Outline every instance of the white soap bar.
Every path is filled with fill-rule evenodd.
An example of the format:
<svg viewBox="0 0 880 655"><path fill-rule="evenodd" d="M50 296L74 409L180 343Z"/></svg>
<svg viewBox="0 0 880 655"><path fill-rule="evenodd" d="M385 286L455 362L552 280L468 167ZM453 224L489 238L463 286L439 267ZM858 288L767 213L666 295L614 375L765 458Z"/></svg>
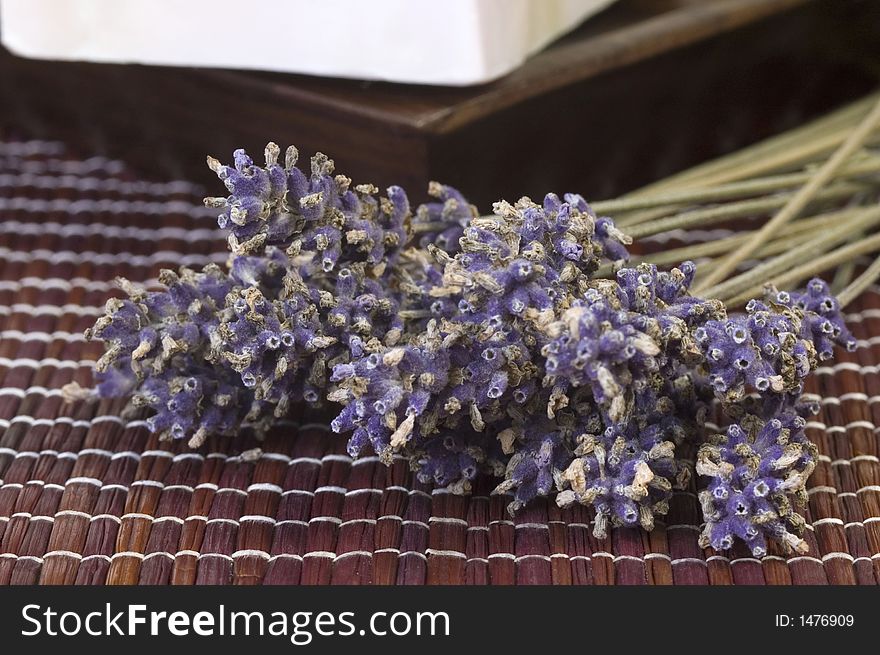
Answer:
<svg viewBox="0 0 880 655"><path fill-rule="evenodd" d="M3 45L18 55L37 58L124 63L235 68L414 83L466 85L489 81L514 69L529 56L615 0L125 0L0 0L0 27Z"/></svg>

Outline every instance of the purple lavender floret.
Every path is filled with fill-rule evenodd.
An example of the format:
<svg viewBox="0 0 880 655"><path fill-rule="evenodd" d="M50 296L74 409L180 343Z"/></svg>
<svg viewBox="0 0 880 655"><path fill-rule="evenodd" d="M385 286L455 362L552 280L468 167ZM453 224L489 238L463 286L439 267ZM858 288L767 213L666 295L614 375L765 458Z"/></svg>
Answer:
<svg viewBox="0 0 880 655"><path fill-rule="evenodd" d="M742 539L756 557L766 555L768 540L778 542L785 551L806 552L808 545L799 537L806 522L795 510L797 506L804 506L807 500L806 481L816 465L818 450L804 434L805 420L796 413L788 411L768 420L750 414L727 428L726 433L714 436L699 449L696 471L709 479L708 487L699 494L706 522L700 544L720 550L731 549L735 538Z"/></svg>
<svg viewBox="0 0 880 655"><path fill-rule="evenodd" d="M497 486L493 493L511 493L513 497L508 506L508 511L512 514L537 497L545 497L555 490L557 482L572 459L574 421L554 421L538 415L514 422L513 427L507 428L509 437L502 433L501 438L509 439L517 445L514 451L509 445L507 449L512 451L505 468L504 481Z"/></svg>
<svg viewBox="0 0 880 655"><path fill-rule="evenodd" d="M648 376L661 368L657 357L661 352L660 345L645 332L652 331L651 319L644 315L630 312L623 308L617 298L611 299L595 289L589 289L583 299L579 299L563 314L562 321L565 325L565 332L542 348L547 376L567 388L589 386L597 403L607 408L614 421L623 418L626 410L626 392L635 384L643 383Z"/></svg>
<svg viewBox="0 0 880 655"><path fill-rule="evenodd" d="M631 243L631 239L621 231L616 228L612 219L608 217L597 217L595 221L595 232L594 241L601 246L603 258L613 261L625 261L629 259L629 254L625 246ZM593 210L581 195L569 193L564 195L565 204L569 205L578 211L591 216L595 216ZM545 197L544 206L546 211L559 211L563 205L554 194L549 194Z"/></svg>
<svg viewBox="0 0 880 655"><path fill-rule="evenodd" d="M410 218L409 202L403 190L395 186L389 187L387 198L376 198L378 189L368 184L351 187L351 180L343 175L334 175L335 162L320 153L312 157L309 176L297 167L298 151L293 147L288 148L283 166L278 163L280 148L272 142L265 149L265 167L258 167L243 149L234 152L234 166L226 166L210 157L208 163L231 193L228 197L205 198L205 205L223 210L218 219L221 228L230 230L230 248L234 254L259 254L270 245L287 250L291 258L297 258L304 278L333 271L340 260L350 264L360 261L373 266L387 267L408 239L407 224Z"/></svg>
<svg viewBox="0 0 880 655"><path fill-rule="evenodd" d="M189 438L191 447L198 447L207 436L217 434L235 434L245 421L256 418L261 412L260 404L248 390L241 387L237 378L231 370L208 367L190 357L182 357L180 361L176 361L173 369L167 369L161 373L147 378L134 395L132 403L136 406L145 406L154 410L155 414L147 419L149 430L174 439Z"/></svg>
<svg viewBox="0 0 880 655"><path fill-rule="evenodd" d="M415 342L371 353L334 367L332 381L338 383L338 388L328 397L346 406L331 425L335 432L352 432L348 451L355 455L368 445L385 460L410 442L415 447L443 426L457 430L460 423L469 424L473 430L482 431L488 418L502 413L507 403L516 401L526 374L533 369L524 357L528 354L516 335L502 329L486 334L481 340L432 321Z"/></svg>
<svg viewBox="0 0 880 655"><path fill-rule="evenodd" d="M693 262L686 261L668 271L659 270L656 266L644 263L632 268L621 268L616 275L621 299L628 310L656 319L661 332L667 338L679 339L682 327L692 330L710 320L726 317L726 310L720 301L700 298L689 294L689 290L694 278L696 267Z"/></svg>
<svg viewBox="0 0 880 655"><path fill-rule="evenodd" d="M471 490L473 482L481 472L490 471L497 475L502 473L508 456L503 454L497 441L488 432L478 432L471 429L464 429L456 431L444 431L422 441L409 455L417 477L422 483L431 483L456 493L465 493Z"/></svg>
<svg viewBox="0 0 880 655"><path fill-rule="evenodd" d="M457 296L463 323L508 316L540 324L553 314L555 304L565 299L596 270L601 262L625 252L620 250L631 240L608 224L601 239L597 233L596 220L579 196L569 197L575 202L562 202L553 194L548 194L541 206L524 197L514 205L502 201L494 205L495 216L473 218L460 240L461 252L445 260L444 286L432 291L435 296Z"/></svg>
<svg viewBox="0 0 880 655"><path fill-rule="evenodd" d="M416 428L416 421L425 415L433 398L443 392L447 385L451 363L449 354L443 350L439 332L433 323L417 343L399 346L376 352L368 352L348 363L337 364L334 368L330 380L339 386L328 395L330 399L346 405L330 425L338 433L352 432L348 446L349 453L356 457L368 446L386 461L390 461L392 453L410 440Z"/></svg>
<svg viewBox="0 0 880 655"><path fill-rule="evenodd" d="M820 278L812 278L803 291L790 293L776 292L774 300L781 304L802 310L804 315L800 333L801 337L811 342L820 361L826 361L832 357L834 345L840 346L851 352L856 349L856 341L846 325L841 312L840 303L832 293L827 283Z"/></svg>
<svg viewBox="0 0 880 655"><path fill-rule="evenodd" d="M655 425L642 430L634 423L610 425L600 434L584 434L579 437L575 452L576 456L561 475L560 484L562 490L557 497L557 504L564 506L577 502L593 506L596 511L594 534L597 538L605 538L609 525L633 527L639 525L650 530L654 525L655 516L667 513L673 487L682 487L688 479L688 469L674 457L675 443L664 439L664 431Z"/></svg>
<svg viewBox="0 0 880 655"><path fill-rule="evenodd" d="M643 264L638 267L618 270L616 282L609 280L590 288L567 309L554 329L559 335L543 347L547 377L545 384L555 384L564 390L585 386L591 389L595 400L612 423L627 419L634 409L636 397L649 407L652 400L642 401L641 397L658 387L655 380L666 381L677 377L696 363L698 352L689 330L723 314L723 308L716 302L697 299L687 295L687 288L692 278L693 265L687 262L669 272L658 271L656 267Z"/></svg>
<svg viewBox="0 0 880 655"><path fill-rule="evenodd" d="M277 163L280 150L277 145L270 143L265 150L265 167L258 167L243 149L234 151L234 165L224 166L214 158L208 157L208 165L224 183L230 194L227 198L206 198L206 205L224 210L218 217L218 224L221 229L229 229L235 244L251 242L257 247L264 245L283 243L295 230L296 217L294 213L296 206L287 205L288 178L299 155L294 147L287 151L285 168Z"/></svg>
<svg viewBox="0 0 880 655"><path fill-rule="evenodd" d="M791 349L795 344L788 345L791 325L775 317L763 313L756 316L735 316L723 321L711 321L695 332L696 339L705 356L705 364L712 386L716 393L731 402L743 398L748 387L762 392L772 390L779 392L783 391L784 380L773 364L780 363L780 356L786 346ZM752 310L759 305L751 305Z"/></svg>
<svg viewBox="0 0 880 655"><path fill-rule="evenodd" d="M651 373L630 389L620 392L628 397L623 406L627 410L620 416L611 416L606 402L596 407L599 419L576 435L574 453L575 457L558 479L557 503L563 506L576 502L592 505L596 510L595 535L603 538L608 525L641 525L649 530L653 525L656 515L666 514L673 488L682 488L690 478L690 467L676 458L676 448L689 438L701 433L707 410L706 398L699 383L685 367L662 364L660 370Z"/></svg>

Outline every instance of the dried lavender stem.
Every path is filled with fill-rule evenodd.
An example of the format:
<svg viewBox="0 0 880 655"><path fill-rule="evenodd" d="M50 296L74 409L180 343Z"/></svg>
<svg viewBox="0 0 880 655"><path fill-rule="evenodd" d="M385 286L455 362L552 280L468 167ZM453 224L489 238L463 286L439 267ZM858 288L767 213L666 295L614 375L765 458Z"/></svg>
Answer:
<svg viewBox="0 0 880 655"><path fill-rule="evenodd" d="M680 228L688 228L716 223L731 218L736 218L765 213L782 207L795 193L789 192L768 197L736 202L706 209L698 209L666 217L629 228L625 232L634 238L641 237ZM810 201L814 202L847 198L862 190L860 186L848 183L841 183L818 192Z"/></svg>
<svg viewBox="0 0 880 655"><path fill-rule="evenodd" d="M659 265L674 264L690 259L694 259L726 253L733 247L745 241L753 231L746 231L729 237L659 252L634 258L635 263L644 262ZM769 243L759 251L758 255L774 254L786 250L794 240L802 240L811 236L815 232L841 220L845 220L862 210L858 208L852 208L818 215L813 217L801 219L790 224L783 229L775 240Z"/></svg>
<svg viewBox="0 0 880 655"><path fill-rule="evenodd" d="M723 280L735 270L738 264L750 256L755 249L775 235L782 226L798 216L821 188L825 186L835 173L853 153L860 148L871 133L880 123L880 101L878 101L867 116L817 172L786 204L781 210L777 213L743 244L717 265L694 291L697 293Z"/></svg>
<svg viewBox="0 0 880 655"><path fill-rule="evenodd" d="M591 207L598 213L607 214L615 214L636 210L662 207L668 205L693 204L707 202L715 202L758 195L765 195L775 191L787 189L807 182L814 175L810 170L801 172L771 176L705 188L690 189L647 196L617 199L592 203ZM852 162L834 174L834 178L852 177L880 171L880 157L867 157ZM627 222L631 225L636 222Z"/></svg>
<svg viewBox="0 0 880 655"><path fill-rule="evenodd" d="M634 256L626 265L631 266L641 263L648 263L660 266L672 264L679 264L684 261L706 259L701 265L710 266L715 257L729 252L731 248L746 240L752 231L747 231L723 238L640 256ZM799 220L787 226L778 238L767 244L756 255L760 257L771 256L785 251L807 239L812 238L814 234L830 225L849 218L859 212L862 208L853 208L822 214L809 218ZM596 278L610 278L621 267L620 263L608 263L599 267L596 272Z"/></svg>
<svg viewBox="0 0 880 655"><path fill-rule="evenodd" d="M831 286L832 292L836 295L845 289L851 282L855 274L856 266L855 259L842 264L836 271ZM848 238L848 243L854 243L866 236L866 231L861 231L855 233Z"/></svg>
<svg viewBox="0 0 880 655"><path fill-rule="evenodd" d="M826 137L830 133L837 134L841 142L845 136L845 132L840 132L839 128L852 127L867 113L880 94L874 94L866 98L861 99L805 125L788 131L780 135L766 139L754 145L697 166L644 187L627 196L636 196L668 190L705 185L705 180L720 174L739 176L739 171L744 167L748 168L755 161L790 151L792 145L803 143Z"/></svg>
<svg viewBox="0 0 880 655"><path fill-rule="evenodd" d="M789 168L794 163L810 164L810 157L801 157L802 151L790 150L788 155L784 152L780 153L776 159L748 163L748 167L740 167L728 175L719 176L685 185L682 190L678 187L672 187L669 192L688 190L698 191L713 185L722 185L726 183L735 183L739 180L772 173L778 173ZM623 227L642 224L661 217L671 210L681 209L684 205L653 207L624 214L617 217L617 224ZM811 156L819 154L825 155L841 142L846 133L842 132L822 143L826 146L817 151L813 152L813 144L806 144ZM789 155L798 152L794 160L789 160Z"/></svg>
<svg viewBox="0 0 880 655"><path fill-rule="evenodd" d="M758 265L720 284L705 289L700 293L705 297L724 299L735 295L739 292L788 268L797 262L807 260L826 252L835 246L848 240L853 232L859 232L880 222L880 207L872 207L861 212L838 229L832 230L818 230L820 234L795 247L788 249L782 254Z"/></svg>
<svg viewBox="0 0 880 655"><path fill-rule="evenodd" d="M809 163L815 159L832 152L849 132L847 128L802 144L767 158L753 161L736 169L732 172L721 173L701 180L701 185L719 184L733 181L737 179L745 179L778 171L783 171L801 165Z"/></svg>
<svg viewBox="0 0 880 655"><path fill-rule="evenodd" d="M732 182L743 178L788 170L791 166L777 166L780 161L773 160L768 163L763 161L756 164L750 164L751 168L737 170L736 175L705 181L714 184L719 184L723 182ZM684 209L684 205L672 205L664 207L647 209L624 214L615 222L622 227L637 225L660 217L669 211ZM827 143L831 145L814 154L827 155L841 140L836 139ZM702 188L704 184L694 184L684 188ZM801 164L811 164L816 163L807 157ZM783 162L790 165L795 162ZM807 145L812 148L812 143Z"/></svg>
<svg viewBox="0 0 880 655"><path fill-rule="evenodd" d="M720 174L712 178L706 178L685 186L684 188L697 188L730 182L789 169L796 163L802 164L810 162L811 158L817 155L825 155L840 143L845 133L841 132L829 137L823 137L822 141L809 142L798 148L793 148L786 152L780 152L775 158L753 161L744 166L739 167L729 174ZM659 217L671 208L680 209L680 207L672 207L653 209L648 209L619 217L618 223L622 228L640 224Z"/></svg>
<svg viewBox="0 0 880 655"><path fill-rule="evenodd" d="M855 262L846 262L839 267L835 273L831 286L832 292L836 295L840 293L852 280L855 272ZM850 240L851 243L863 237L865 233L860 233Z"/></svg>
<svg viewBox="0 0 880 655"><path fill-rule="evenodd" d="M679 205L668 205L640 210L635 211L618 215L616 223L622 227L630 227L634 225L638 225L664 216L670 211L681 210L685 209L688 205L677 204ZM712 184L735 183L740 180L762 174L779 173L779 169L769 165L765 170L752 170L744 171L749 174L741 176L738 174L730 179L713 181ZM712 185L697 184L686 186L685 189L691 189L696 192ZM803 162L802 163L808 164L811 162ZM679 189L673 189L675 192Z"/></svg>
<svg viewBox="0 0 880 655"><path fill-rule="evenodd" d="M851 128L868 110L878 96L875 94L838 110L832 114L818 119L806 125L765 140L747 148L697 166L628 194L624 198L639 197L660 192L668 192L691 188L701 188L713 183L717 184L740 180L762 173L777 173L792 166L792 156L802 161L827 153L842 142ZM616 217L616 223L622 227L638 224L661 217L665 212L656 208ZM759 170L754 169L759 161Z"/></svg>
<svg viewBox="0 0 880 655"><path fill-rule="evenodd" d="M841 308L849 304L876 281L880 276L880 257L877 257L862 274L847 286L838 296Z"/></svg>
<svg viewBox="0 0 880 655"><path fill-rule="evenodd" d="M880 234L875 234L856 243L845 246L767 281L767 283L783 288L790 288L805 278L812 276L839 265L851 259L880 249ZM760 295L765 285L756 285L725 302L730 308Z"/></svg>

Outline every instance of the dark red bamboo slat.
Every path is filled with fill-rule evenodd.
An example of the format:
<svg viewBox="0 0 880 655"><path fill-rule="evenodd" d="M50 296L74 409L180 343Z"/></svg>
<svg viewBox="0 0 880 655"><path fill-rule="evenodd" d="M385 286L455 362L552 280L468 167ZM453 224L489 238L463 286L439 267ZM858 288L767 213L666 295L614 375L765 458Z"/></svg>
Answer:
<svg viewBox="0 0 880 655"><path fill-rule="evenodd" d="M94 321L119 275L141 282L154 281L161 267L225 259L225 245L210 212L201 206L201 188L181 182L155 187L135 180L122 164L102 159L77 160L57 143L0 141L0 175L37 170L25 184L0 186L0 308L0 584L428 584L521 585L642 584L711 585L877 584L880 577L880 400L880 289L873 288L854 304L850 325L861 344L855 353L842 353L810 379L807 391L821 400L822 411L807 427L822 456L810 484L806 556L753 558L741 548L722 555L698 546L700 511L693 488L675 495L668 514L652 533L618 529L600 542L591 535L591 513L580 507L562 510L549 503L534 503L512 517L506 511L507 498L491 495L492 480L479 480L472 496L461 497L417 483L402 459L385 468L375 457L353 461L345 454L344 441L321 425L280 424L259 444L249 439L213 439L196 452L181 444L161 443L146 430L143 415L124 413L123 401L65 404L58 390L69 381L90 384L90 362L100 355L101 345L83 342L80 332ZM241 454L257 446L263 451L256 461Z"/></svg>

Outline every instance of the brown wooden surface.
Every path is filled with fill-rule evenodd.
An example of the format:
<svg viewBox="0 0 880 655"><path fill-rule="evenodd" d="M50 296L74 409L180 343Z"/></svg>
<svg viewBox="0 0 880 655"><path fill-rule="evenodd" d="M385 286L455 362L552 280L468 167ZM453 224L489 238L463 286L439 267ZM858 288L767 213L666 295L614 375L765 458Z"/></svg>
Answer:
<svg viewBox="0 0 880 655"><path fill-rule="evenodd" d="M297 144L303 153L326 152L336 160L340 170L360 181L403 185L415 200L423 199L428 180L436 179L456 185L482 206L504 196L575 191L593 199L615 195L791 126L870 89L880 77L880 3L853 0L622 0L503 79L474 88L423 87L231 71L42 62L0 56L0 123L41 138L58 138L127 160L143 175L158 178L177 176L208 183L211 175L203 163L206 152L225 158L238 146L260 153L267 140Z"/></svg>

